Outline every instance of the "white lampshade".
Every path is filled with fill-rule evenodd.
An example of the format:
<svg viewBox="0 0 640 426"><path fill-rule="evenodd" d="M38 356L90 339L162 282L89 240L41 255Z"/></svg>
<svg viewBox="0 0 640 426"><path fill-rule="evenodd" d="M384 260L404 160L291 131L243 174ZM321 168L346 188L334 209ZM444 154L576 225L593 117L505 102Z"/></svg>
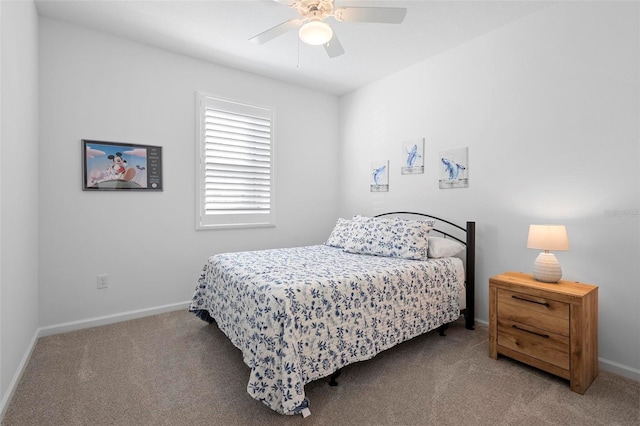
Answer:
<svg viewBox="0 0 640 426"><path fill-rule="evenodd" d="M530 225L527 244L527 248L540 249L544 250L539 255L534 263L533 270L533 275L536 280L549 283L558 282L562 276L562 269L557 259L554 254L549 252L551 250L569 250L569 243L565 225Z"/></svg>
<svg viewBox="0 0 640 426"><path fill-rule="evenodd" d="M319 19L312 18L309 22L305 23L299 30L299 38L305 43L311 45L321 45L325 44L331 40L333 36L333 32L330 26Z"/></svg>
<svg viewBox="0 0 640 426"><path fill-rule="evenodd" d="M547 250L569 250L569 243L566 228L564 225L530 225L527 244L527 248Z"/></svg>

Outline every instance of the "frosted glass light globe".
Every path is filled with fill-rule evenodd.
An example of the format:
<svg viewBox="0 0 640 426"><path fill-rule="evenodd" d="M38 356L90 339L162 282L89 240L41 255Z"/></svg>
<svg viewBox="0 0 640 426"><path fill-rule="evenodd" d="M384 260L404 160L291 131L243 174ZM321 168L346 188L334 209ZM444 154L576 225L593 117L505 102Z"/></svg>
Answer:
<svg viewBox="0 0 640 426"><path fill-rule="evenodd" d="M307 44L316 46L325 44L330 41L333 36L333 31L329 25L319 20L311 20L302 26L299 31L299 36L302 41Z"/></svg>

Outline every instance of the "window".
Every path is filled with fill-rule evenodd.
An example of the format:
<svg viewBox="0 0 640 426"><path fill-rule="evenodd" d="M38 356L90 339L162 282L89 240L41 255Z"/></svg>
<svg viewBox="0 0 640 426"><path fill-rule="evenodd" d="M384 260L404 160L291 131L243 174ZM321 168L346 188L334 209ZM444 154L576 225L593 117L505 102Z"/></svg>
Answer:
<svg viewBox="0 0 640 426"><path fill-rule="evenodd" d="M197 189L197 229L214 229L218 228L274 226L272 159L273 148L272 131L273 113L271 109L243 104L215 98L199 93L197 97L199 116L198 166Z"/></svg>

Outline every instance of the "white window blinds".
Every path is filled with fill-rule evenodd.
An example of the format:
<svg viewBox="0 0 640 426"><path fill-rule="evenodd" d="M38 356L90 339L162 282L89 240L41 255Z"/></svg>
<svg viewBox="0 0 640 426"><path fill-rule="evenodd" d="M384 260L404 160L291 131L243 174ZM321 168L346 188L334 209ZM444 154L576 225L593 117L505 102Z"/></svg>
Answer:
<svg viewBox="0 0 640 426"><path fill-rule="evenodd" d="M266 226L273 225L273 210L272 201L273 191L272 168L272 113L270 109L243 104L200 95L201 114L200 139L200 180L199 191L200 207L199 228L239 226Z"/></svg>

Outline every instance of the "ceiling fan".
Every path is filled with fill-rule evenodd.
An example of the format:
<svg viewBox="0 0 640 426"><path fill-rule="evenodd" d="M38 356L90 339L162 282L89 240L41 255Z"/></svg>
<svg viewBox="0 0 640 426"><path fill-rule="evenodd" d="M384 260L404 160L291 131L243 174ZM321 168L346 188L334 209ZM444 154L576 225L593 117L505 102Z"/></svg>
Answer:
<svg viewBox="0 0 640 426"><path fill-rule="evenodd" d="M301 41L311 45L323 45L329 57L333 58L341 55L345 52L337 36L332 29L324 20L331 17L338 21L400 24L403 20L407 12L406 8L380 7L334 7L334 0L273 0L281 4L297 9L301 17L288 20L253 37L249 40L259 44L263 44L295 28L299 28L299 37Z"/></svg>

